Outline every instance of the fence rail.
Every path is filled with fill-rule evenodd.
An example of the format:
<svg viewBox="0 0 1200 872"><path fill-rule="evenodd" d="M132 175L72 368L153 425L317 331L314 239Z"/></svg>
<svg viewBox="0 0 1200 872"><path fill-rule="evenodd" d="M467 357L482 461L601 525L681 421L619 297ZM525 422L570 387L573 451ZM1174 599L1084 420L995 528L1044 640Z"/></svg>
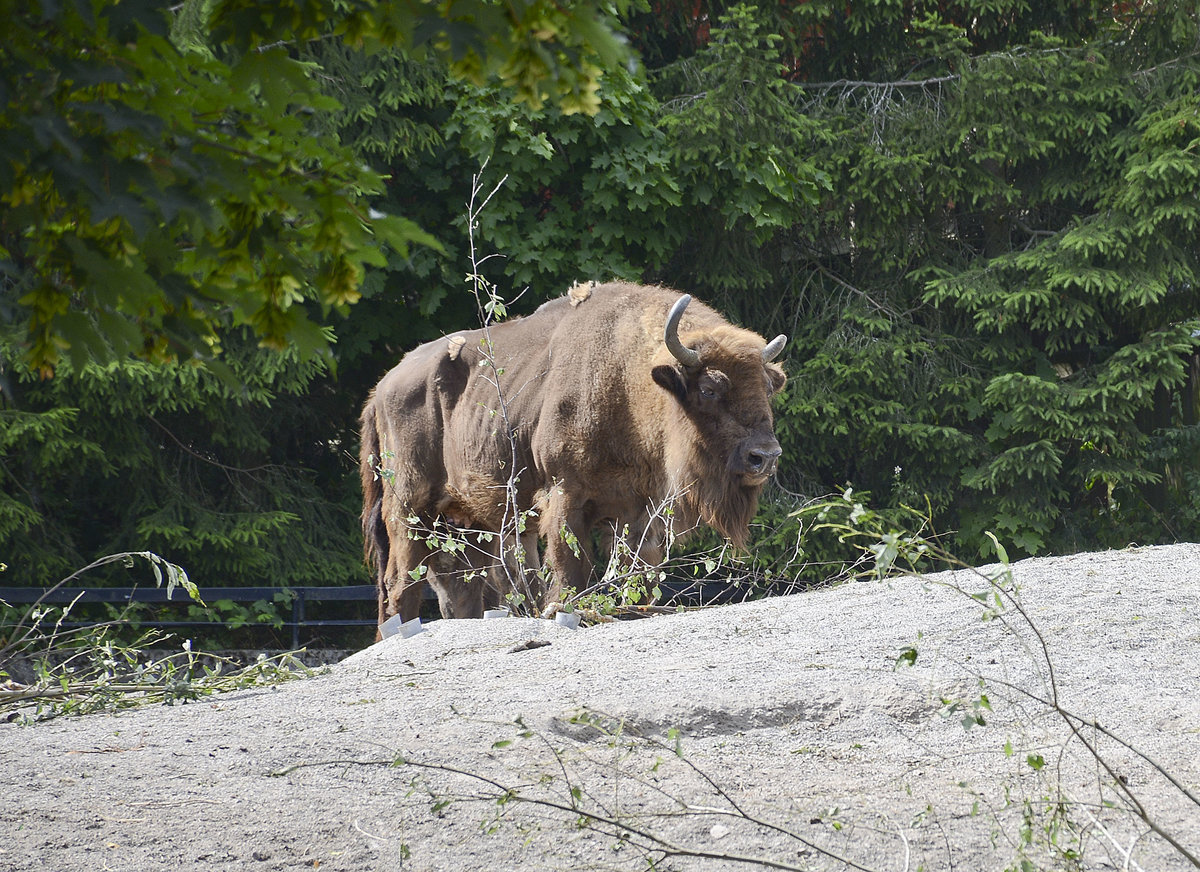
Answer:
<svg viewBox="0 0 1200 872"><path fill-rule="evenodd" d="M284 591L291 596L292 618L283 622L283 626L292 630L292 648L299 648L301 630L305 628L375 626L378 620L374 613L368 618L316 619L308 617L308 607L311 603L358 601L376 602L378 594L375 585L352 585L346 586L271 587L203 587L200 592L205 602L227 600L238 603L250 603L262 600L273 602L276 594ZM12 605L91 603L125 604L136 603L188 604L194 602L182 588L176 587L169 597L166 588L152 587L122 588L72 588L0 587L0 600ZM137 621L141 625L155 627L222 627L221 621L148 619ZM105 623L101 621L78 621L70 625L81 626Z"/></svg>

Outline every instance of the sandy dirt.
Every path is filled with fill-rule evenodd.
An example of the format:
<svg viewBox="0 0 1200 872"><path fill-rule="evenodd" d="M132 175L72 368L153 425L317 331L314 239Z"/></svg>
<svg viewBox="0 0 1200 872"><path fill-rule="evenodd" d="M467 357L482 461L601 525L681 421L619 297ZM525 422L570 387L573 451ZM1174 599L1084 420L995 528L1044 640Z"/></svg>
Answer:
<svg viewBox="0 0 1200 872"><path fill-rule="evenodd" d="M847 585L771 600L575 630L533 619L434 622L412 639L392 637L310 679L178 705L0 728L0 870L346 870L755 869L979 870L1011 868L1188 869L1200 846L1200 545L1179 545L1025 561L1012 566L1021 606L984 621L995 594L979 576L968 572Z"/></svg>

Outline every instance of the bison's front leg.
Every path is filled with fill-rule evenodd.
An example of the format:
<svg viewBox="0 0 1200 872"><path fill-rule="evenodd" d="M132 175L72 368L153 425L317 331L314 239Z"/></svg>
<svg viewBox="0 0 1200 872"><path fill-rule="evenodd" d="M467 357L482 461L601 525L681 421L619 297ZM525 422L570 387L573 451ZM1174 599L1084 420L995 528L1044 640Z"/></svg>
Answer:
<svg viewBox="0 0 1200 872"><path fill-rule="evenodd" d="M591 542L591 530L583 507L575 502L559 484L550 487L539 522L541 532L546 540L546 559L551 571L551 578L543 600L543 610L562 601L564 586L577 593L588 587L594 564Z"/></svg>
<svg viewBox="0 0 1200 872"><path fill-rule="evenodd" d="M542 608L546 601L546 591L543 586L541 572L541 557L539 551L539 531L536 524L529 520L529 526L521 532L517 546L505 549L504 565L496 584L496 593L503 599L511 593L516 595L531 608Z"/></svg>
<svg viewBox="0 0 1200 872"><path fill-rule="evenodd" d="M666 556L666 522L662 516L645 511L631 519L616 519L611 526L613 545L609 554L616 559L618 567L625 573L657 568L663 563Z"/></svg>

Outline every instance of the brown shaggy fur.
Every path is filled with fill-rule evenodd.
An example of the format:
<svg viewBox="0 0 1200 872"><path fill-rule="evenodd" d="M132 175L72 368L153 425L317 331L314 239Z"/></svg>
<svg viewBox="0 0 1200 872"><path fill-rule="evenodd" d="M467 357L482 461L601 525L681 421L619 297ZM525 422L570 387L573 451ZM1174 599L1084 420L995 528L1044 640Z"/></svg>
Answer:
<svg viewBox="0 0 1200 872"><path fill-rule="evenodd" d="M389 546L386 527L382 518L383 482L376 469L381 465L379 435L375 426L372 408L374 391L371 392L361 417L360 475L363 498L361 521L364 549L364 560L373 571L376 584L379 589L379 624L386 620L385 607L388 593L384 587L384 571L388 563Z"/></svg>
<svg viewBox="0 0 1200 872"><path fill-rule="evenodd" d="M682 318L678 337L699 355L699 366L684 366L664 347L663 332L668 310L680 295L670 289L619 283L579 286L530 315L481 331L465 332L415 348L380 382L363 410L362 464L364 550L380 584L380 620L397 613L411 618L414 601L409 572L423 563L434 579L448 574L410 534L407 518L415 515L426 525L450 511L457 522L479 529L498 531L506 516L505 485L514 474L518 510L539 509L539 527L554 580L545 602L557 601L562 584L581 590L589 581L593 559L587 544L594 529L630 527L630 538L650 563L661 560L665 529L654 512L666 499L675 498L674 530L679 534L705 522L738 545L744 544L760 493L778 455L769 400L786 381L782 368L761 359L766 342L756 333L733 326L708 306L693 301ZM439 591L444 614L455 593ZM570 531L582 546L576 553L563 531ZM513 429L511 440L502 425L506 417Z"/></svg>

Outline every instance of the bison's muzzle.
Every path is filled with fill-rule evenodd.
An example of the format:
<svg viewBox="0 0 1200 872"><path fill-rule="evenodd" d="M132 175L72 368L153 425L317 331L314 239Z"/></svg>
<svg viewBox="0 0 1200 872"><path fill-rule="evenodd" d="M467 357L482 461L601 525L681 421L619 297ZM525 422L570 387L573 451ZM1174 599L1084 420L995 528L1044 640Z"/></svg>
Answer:
<svg viewBox="0 0 1200 872"><path fill-rule="evenodd" d="M777 440L772 436L761 436L755 435L743 441L733 456L732 472L741 476L747 485L758 485L763 483L775 473L782 450Z"/></svg>

